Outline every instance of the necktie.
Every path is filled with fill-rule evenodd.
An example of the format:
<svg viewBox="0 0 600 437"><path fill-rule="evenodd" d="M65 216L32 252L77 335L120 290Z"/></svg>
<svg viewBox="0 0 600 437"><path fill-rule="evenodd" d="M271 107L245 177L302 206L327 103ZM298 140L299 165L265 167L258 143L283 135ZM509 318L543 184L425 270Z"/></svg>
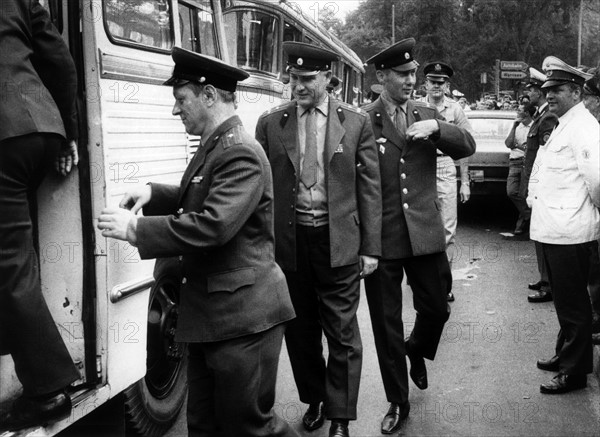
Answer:
<svg viewBox="0 0 600 437"><path fill-rule="evenodd" d="M305 151L303 165L300 178L302 182L307 188L311 188L317 181L317 174L318 170L317 161L317 126L315 109L313 108L307 111L307 117L305 127Z"/></svg>
<svg viewBox="0 0 600 437"><path fill-rule="evenodd" d="M404 112L401 108L397 107L396 106L395 113L395 125L399 133L403 135L406 133L406 117Z"/></svg>

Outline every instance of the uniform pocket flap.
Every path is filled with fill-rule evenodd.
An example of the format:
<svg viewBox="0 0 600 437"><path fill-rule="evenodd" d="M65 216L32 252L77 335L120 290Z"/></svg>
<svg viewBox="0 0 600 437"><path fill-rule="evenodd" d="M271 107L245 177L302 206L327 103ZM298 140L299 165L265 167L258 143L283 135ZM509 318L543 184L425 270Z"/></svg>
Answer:
<svg viewBox="0 0 600 437"><path fill-rule="evenodd" d="M245 286L253 285L256 280L256 275L255 268L242 268L240 269L232 270L215 274L207 277L207 287L209 293L225 291L232 293Z"/></svg>

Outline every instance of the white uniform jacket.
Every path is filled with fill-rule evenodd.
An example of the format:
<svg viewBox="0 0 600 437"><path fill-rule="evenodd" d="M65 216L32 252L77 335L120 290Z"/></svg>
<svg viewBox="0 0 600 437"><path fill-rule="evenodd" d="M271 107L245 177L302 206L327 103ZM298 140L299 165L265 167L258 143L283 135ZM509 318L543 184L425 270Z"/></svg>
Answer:
<svg viewBox="0 0 600 437"><path fill-rule="evenodd" d="M584 243L600 238L600 125L583 104L579 103L564 114L545 145L540 147L542 153L538 153L529 184L529 196L527 200L532 207L530 234L531 239L543 243L564 245Z"/></svg>

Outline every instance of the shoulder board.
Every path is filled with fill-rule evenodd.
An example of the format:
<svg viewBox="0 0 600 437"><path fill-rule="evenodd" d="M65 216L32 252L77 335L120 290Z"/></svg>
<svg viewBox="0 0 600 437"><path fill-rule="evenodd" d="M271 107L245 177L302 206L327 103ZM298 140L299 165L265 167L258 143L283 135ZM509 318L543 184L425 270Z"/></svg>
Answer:
<svg viewBox="0 0 600 437"><path fill-rule="evenodd" d="M337 109L341 108L355 113L361 113L365 112L359 107L357 107L343 102L339 105L341 106Z"/></svg>
<svg viewBox="0 0 600 437"><path fill-rule="evenodd" d="M431 104L427 102L413 101L413 103L416 108L423 109L432 110L430 111L435 111L435 107Z"/></svg>
<svg viewBox="0 0 600 437"><path fill-rule="evenodd" d="M224 148L228 148L234 145L241 144L243 143L242 134L243 136L242 126L235 126L220 136L221 142Z"/></svg>
<svg viewBox="0 0 600 437"><path fill-rule="evenodd" d="M289 105L290 103L288 102L272 108L263 113L262 117L263 116L264 116L282 111L286 109Z"/></svg>

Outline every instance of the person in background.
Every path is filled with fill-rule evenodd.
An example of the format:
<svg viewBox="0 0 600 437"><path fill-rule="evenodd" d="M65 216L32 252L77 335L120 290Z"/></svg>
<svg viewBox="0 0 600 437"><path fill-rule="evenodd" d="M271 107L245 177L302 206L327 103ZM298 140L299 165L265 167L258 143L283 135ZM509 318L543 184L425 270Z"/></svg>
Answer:
<svg viewBox="0 0 600 437"><path fill-rule="evenodd" d="M461 159L475 152L475 142L468 130L447 122L434 107L410 99L415 86L418 63L411 57L416 40L409 38L400 41L365 61L375 67L377 77L383 88L380 98L364 108L369 113L375 134L379 155L383 203L382 254L378 269L364 281L379 364L387 400L391 403L381 423L381 433L392 434L399 430L409 414L408 374L420 390L428 388L427 370L424 359L434 360L445 324L450 314L447 295L452 279L446 251L446 241L436 185L436 151L440 150L454 159ZM402 283L405 271L412 289L414 306L417 314L414 327L408 338L404 338L402 314ZM411 363L410 374L407 370L406 355Z"/></svg>
<svg viewBox="0 0 600 437"><path fill-rule="evenodd" d="M528 138L530 127L533 121L532 117L536 110L533 105L527 103L518 105L517 115L510 132L505 141L505 145L510 149L509 160L509 171L506 190L508 198L512 201L518 212L518 219L513 234L516 236L522 235L526 236L528 233L531 211L526 202L526 198L521 197L520 189Z"/></svg>
<svg viewBox="0 0 600 437"><path fill-rule="evenodd" d="M78 163L77 142L78 134L76 101L77 89L77 72L68 48L43 7L36 1L3 0L0 4L0 77L3 81L0 106L0 353L12 355L17 376L23 387L23 393L0 419L0 430L14 430L37 425L42 425L68 417L71 411L71 400L65 389L80 377L43 297L31 215L36 211L35 194L52 164L61 175L66 176Z"/></svg>
<svg viewBox="0 0 600 437"><path fill-rule="evenodd" d="M593 252L590 269L590 277L588 283L588 288L591 300L593 313L592 332L592 340L593 344L600 344L600 257L597 250ZM587 80L584 84L583 91L584 91L583 100L585 106L600 124L600 71L597 69L588 70L588 74L593 74L593 77Z"/></svg>
<svg viewBox="0 0 600 437"><path fill-rule="evenodd" d="M289 324L286 334L286 343L301 402L310 404L301 422L307 431L312 431L322 426L325 416L331 420L329 435L333 437L349 436L348 423L357 418L357 404L362 362L362 346L356 314L360 296L360 280L376 270L381 252L381 190L377 151L369 118L362 110L331 98L325 90L331 78L331 64L338 58L334 52L311 45L295 42L285 42L283 48L286 53L294 101L272 109L260 117L256 129L256 138L263 146L273 169L274 183L276 259L286 276L297 318ZM326 363L323 355L322 334L326 335L329 355Z"/></svg>
<svg viewBox="0 0 600 437"><path fill-rule="evenodd" d="M331 96L335 98L337 98L338 93L337 88L340 84L340 79L333 75L332 76L326 88L327 93Z"/></svg>
<svg viewBox="0 0 600 437"><path fill-rule="evenodd" d="M297 437L297 433L274 412L276 378L285 324L295 316L284 277L274 258L273 211L273 186L270 166L262 148L244 129L236 112L235 90L238 82L247 78L249 73L211 57L174 46L171 54L175 65L171 78L163 84L172 86L175 99L172 115L181 117L187 133L201 136L201 144L184 173L180 186L152 183L126 193L118 208L105 208L97 221L103 236L126 241L138 248L141 259L180 256L183 276L175 341L187 343L189 357L187 415L188 435L193 437L217 435L227 437L250 436ZM143 207L144 217L135 216Z"/></svg>
<svg viewBox="0 0 600 437"><path fill-rule="evenodd" d="M468 159L464 158L458 161L460 168L460 188L457 193L456 163L452 158L438 149L436 153L437 159L437 188L446 237L446 249L451 269L455 253L454 245L456 236L458 193L460 193L460 203L466 203L470 197L470 184L468 166ZM454 124L472 133L472 128L460 105L446 95L449 89L449 80L455 72L450 65L442 62L433 62L424 66L426 96L421 100L435 107L447 122ZM450 302L455 301L451 283L446 297Z"/></svg>
<svg viewBox="0 0 600 437"><path fill-rule="evenodd" d="M560 394L587 387L587 374L593 371L592 322L592 310L587 287L589 278L592 255L597 248L600 233L600 125L583 104L583 84L590 76L550 55L544 60L543 65L547 78L542 87L546 91L549 108L558 118L558 123L545 145L543 153L538 153L535 163L538 169L537 178L530 178L528 203L532 206L531 239L542 243L542 250L548 269L548 275L560 328L553 357L547 360L539 360L536 365L543 370L558 372L552 380L539 386L542 394Z"/></svg>

